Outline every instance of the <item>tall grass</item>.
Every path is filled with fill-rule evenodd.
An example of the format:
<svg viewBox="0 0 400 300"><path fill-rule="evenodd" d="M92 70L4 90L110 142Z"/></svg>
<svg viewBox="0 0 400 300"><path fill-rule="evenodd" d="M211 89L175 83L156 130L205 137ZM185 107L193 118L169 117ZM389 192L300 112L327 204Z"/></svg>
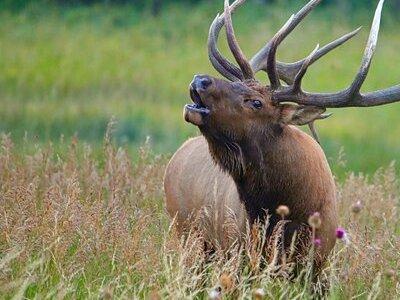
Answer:
<svg viewBox="0 0 400 300"><path fill-rule="evenodd" d="M149 135L155 152L171 153L189 136L198 134L194 127L184 123L181 116L182 106L189 101L187 87L194 73L209 73L217 75L208 62L206 48L208 26L222 4L216 1L191 7L169 5L157 19L144 12L139 12L130 6L115 7L107 6L61 8L36 6L19 13L0 12L0 131L11 132L18 145L26 134L40 142L49 140L58 141L61 134L66 137L77 136L91 143L94 148L99 149L106 125L112 114L120 121L115 135L119 144L136 149ZM318 42L323 44L360 25L365 27L359 36L312 67L305 83L306 89L318 91L333 91L345 87L350 81L358 68L373 12L364 10L350 16L343 15L341 11L322 6L318 8L279 50L280 59L291 61L305 56ZM318 125L327 155L334 161L342 146L346 150L348 164L352 170L372 173L379 167L399 158L400 140L399 104L379 108L335 110L334 117ZM263 6L250 2L233 18L240 42L248 56L256 52L264 43L302 3L298 2L291 7ZM398 83L400 59L397 50L400 45L400 35L397 30L399 21L385 10L381 39L365 90L381 88ZM343 176L340 167L334 165L335 172ZM221 48L229 56L225 43L221 43ZM266 81L266 75L260 75L260 79Z"/></svg>
<svg viewBox="0 0 400 300"><path fill-rule="evenodd" d="M286 279L282 274L277 277L277 266L263 261L262 239L252 232L252 243L246 243L242 250L232 249L231 255L217 252L213 258L204 256L202 237L194 233L185 241L177 236L164 209L162 185L162 178L166 162L165 157L151 155L148 145L142 147L136 159L132 159L124 149L114 147L108 134L105 139L101 156L94 156L89 146L76 139L65 141L66 154L58 152L50 145L20 151L8 135L1 137L0 167L0 295L5 298L96 298L108 299L115 298L181 299L195 297L201 299L222 296L227 299L256 297L270 299L306 299L312 297L312 286L307 281L307 273L295 279ZM353 297L364 299L394 299L400 297L400 245L399 184L392 166L369 177L351 174L337 186L340 206L340 223L347 231L350 243L338 243L326 269L323 285L331 287L324 295L330 299L349 299Z"/></svg>

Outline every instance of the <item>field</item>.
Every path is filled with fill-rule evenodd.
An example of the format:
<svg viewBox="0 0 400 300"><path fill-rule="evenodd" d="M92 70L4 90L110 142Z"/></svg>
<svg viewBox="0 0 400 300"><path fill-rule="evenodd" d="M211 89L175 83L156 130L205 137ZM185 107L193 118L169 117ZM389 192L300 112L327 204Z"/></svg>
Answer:
<svg viewBox="0 0 400 300"><path fill-rule="evenodd" d="M181 121L182 106L189 101L187 87L195 73L210 73L216 75L208 62L206 44L209 23L220 9L218 5L207 4L196 8L171 6L157 18L138 12L131 7L121 8L99 6L87 8L82 7L66 9L35 7L18 14L3 12L0 19L0 97L2 106L0 112L0 131L11 132L17 143L26 135L39 143L58 142L62 134L66 139L76 134L79 138L99 147L108 121L114 116L118 123L115 135L116 142L134 151L149 135L154 150L158 153L171 153L189 136L197 134L196 128ZM323 145L328 157L334 161L343 147L350 170L372 173L378 168L400 158L400 138L399 105L395 104L382 108L334 110L334 117L319 124ZM305 83L306 89L317 91L333 91L346 87L351 81L359 66L372 17L372 12L361 12L348 19L339 11L323 7L313 13L309 18L280 49L279 56L282 60L291 61L304 57L319 43L324 44L343 34L363 25L364 29L359 36L311 67ZM249 4L236 16L235 23L241 43L248 56L256 52L292 13L279 7L267 8ZM376 56L364 89L371 90L398 84L400 57L396 54L400 44L400 35L397 31L398 21L385 9L381 36ZM342 170L334 165L335 173L342 175ZM266 76L261 73L260 77L266 82Z"/></svg>
<svg viewBox="0 0 400 300"><path fill-rule="evenodd" d="M268 299L311 299L311 287L305 273L301 279L291 281L275 276L276 267L273 263L265 265L260 256L261 240L256 246L247 244L238 256L233 248L231 258L218 252L211 261L204 256L202 239L195 234L185 242L176 235L165 212L163 201L162 179L166 158L152 155L147 145L140 149L134 163L124 150L113 147L108 135L105 140L103 153L99 156L94 155L90 147L74 141L65 145L68 149L64 156L54 158L56 152L50 147L38 148L31 154L21 153L7 136L2 136L0 157L1 208L0 269L0 294L7 298L68 298L93 298L110 299L116 297L126 298L171 299L195 298L204 299L220 285L223 289L223 295L229 299L250 298L257 289L262 288ZM363 176L350 175L338 187L340 206L340 223L347 231L350 243L338 243L326 272L326 280L330 285L329 299L397 299L400 295L399 278L400 258L399 184L392 166L378 172L369 180ZM360 212L354 213L354 206L359 200L362 206Z"/></svg>
<svg viewBox="0 0 400 300"><path fill-rule="evenodd" d="M181 115L183 105L189 101L187 86L196 72L216 75L207 60L206 41L209 24L221 6L208 3L195 6L169 6L157 18L129 7L98 6L65 8L33 6L21 12L0 11L0 133L2 131L0 157L0 296L7 298L144 298L206 298L216 286L221 285L227 298L250 298L256 289L263 288L267 299L310 298L310 284L300 280L288 281L274 276L273 267L259 268L259 254L247 250L230 260L218 253L210 262L201 253L201 240L195 236L185 243L176 236L163 204L162 175L170 154L188 137L198 134L194 127L183 122ZM323 146L337 178L341 223L350 236L350 244L338 243L326 273L331 289L327 295L331 299L395 299L400 297L400 239L398 166L391 162L400 159L400 104L376 108L333 110L334 116L318 125ZM306 90L335 91L350 83L359 66L372 16L372 11L360 11L350 17L339 10L322 6L279 49L280 60L292 61L303 57L318 43L323 44L363 24L364 29L359 36L311 67L305 82ZM234 19L241 45L249 56L257 51L298 7L291 9L277 5L267 9L254 3L244 8ZM399 84L400 48L399 18L385 10L379 45L364 91ZM360 200L362 211L354 214L351 207ZM106 128L112 118L116 123ZM227 53L225 44L220 47ZM267 80L261 73L259 79Z"/></svg>

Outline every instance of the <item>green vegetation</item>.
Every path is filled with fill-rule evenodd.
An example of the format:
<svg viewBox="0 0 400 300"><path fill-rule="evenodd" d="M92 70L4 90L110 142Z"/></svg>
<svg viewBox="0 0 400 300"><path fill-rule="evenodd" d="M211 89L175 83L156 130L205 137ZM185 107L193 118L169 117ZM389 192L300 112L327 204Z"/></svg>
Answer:
<svg viewBox="0 0 400 300"><path fill-rule="evenodd" d="M131 6L103 6L60 8L35 6L18 14L3 10L0 19L0 131L11 132L18 145L26 134L41 143L50 141L57 142L62 134L66 139L74 135L95 145L99 145L108 121L114 115L118 123L115 135L117 142L135 150L149 135L156 153L171 153L188 137L197 133L196 129L182 120L181 113L183 105L189 101L187 86L195 72L216 74L207 59L206 41L209 24L222 5L209 3L192 7L169 5L156 19L145 11L140 13ZM400 157L400 106L395 104L380 108L335 110L332 118L319 124L323 145L328 157L335 159L343 146L350 169L357 171L371 172ZM373 11L361 11L350 19L336 10L321 8L316 10L280 49L279 58L290 61L304 57L318 42L323 44L360 25L366 27L359 36L312 67L305 83L307 89L318 91L332 91L345 87L358 69ZM234 19L241 44L248 56L256 52L290 14L281 6L270 7L249 3ZM400 57L397 51L400 45L400 35L397 31L397 23L386 10L379 47L365 90L382 88L399 82ZM301 3L291 5L291 11L298 9ZM225 43L221 42L221 47L227 53ZM266 82L266 76L261 73L260 78ZM334 169L340 173L339 166Z"/></svg>
<svg viewBox="0 0 400 300"><path fill-rule="evenodd" d="M221 5L206 5L193 7L169 6L157 19L144 12L140 13L131 6L115 7L99 6L62 9L37 7L19 13L3 12L0 19L0 85L0 131L11 132L17 143L27 134L42 142L58 140L61 135L67 137L77 134L79 138L97 144L102 138L107 123L113 115L118 121L116 140L135 149L149 135L156 152L171 153L189 136L197 133L196 129L182 120L181 111L184 104L189 101L187 86L194 73L215 73L207 59L206 42L208 26ZM335 110L332 118L319 124L323 145L329 158L335 158L343 146L351 170L370 172L400 157L400 106L396 104L380 108ZM288 61L301 58L309 52L317 42L323 44L361 24L365 27L362 34L312 67L306 81L306 88L318 91L332 91L345 87L357 70L371 19L371 12L359 13L350 20L334 10L318 9L305 23L280 49L279 56ZM249 4L234 18L241 44L248 55L255 53L289 15L281 6L265 8L261 5ZM377 54L364 90L381 88L398 83L400 58L397 53L400 43L395 21L385 12L385 20ZM290 5L290 11L297 9L299 5ZM263 81L266 75L260 75Z"/></svg>

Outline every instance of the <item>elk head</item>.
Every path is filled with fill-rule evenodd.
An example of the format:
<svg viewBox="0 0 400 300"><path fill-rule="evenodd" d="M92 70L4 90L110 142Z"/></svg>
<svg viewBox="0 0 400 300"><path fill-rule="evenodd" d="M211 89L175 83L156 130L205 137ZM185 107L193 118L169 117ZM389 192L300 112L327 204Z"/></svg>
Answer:
<svg viewBox="0 0 400 300"><path fill-rule="evenodd" d="M303 60L293 63L283 63L276 60L276 52L279 45L312 10L319 4L322 0L312 0L301 9L297 14L293 15L266 45L249 61L242 52L235 37L231 15L246 0L237 0L229 6L229 0L225 0L225 7L223 15L217 15L210 28L208 42L208 49L210 61L217 71L228 80L217 79L207 75L196 75L190 86L190 94L194 104L186 105L184 111L185 120L198 126L206 137L212 136L226 143L239 143L244 138L250 138L264 134L269 138L278 137L281 130L288 124L301 125L309 124L316 139L316 134L312 125L315 120L327 118L330 114L324 114L326 108L369 106L382 105L400 100L400 86L393 87L365 94L360 94L360 89L367 75L370 66L377 41L383 4L384 0L380 0L377 8L360 70L352 84L345 90L335 93L307 93L301 87L302 80L309 66L327 53L346 42L359 32L360 28L343 36L320 49L318 45L313 52ZM239 68L222 56L217 47L217 42L220 30L225 25L228 44ZM259 71L266 71L270 84L264 85L257 81L253 75Z"/></svg>

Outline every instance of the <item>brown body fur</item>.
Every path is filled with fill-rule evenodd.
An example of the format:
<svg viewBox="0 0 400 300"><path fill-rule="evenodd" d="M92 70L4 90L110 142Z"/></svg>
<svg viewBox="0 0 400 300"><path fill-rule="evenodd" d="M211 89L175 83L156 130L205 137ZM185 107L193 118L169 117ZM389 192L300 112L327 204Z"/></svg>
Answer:
<svg viewBox="0 0 400 300"><path fill-rule="evenodd" d="M211 225L205 231L209 240L225 248L229 247L234 241L239 239L241 234L245 232L246 223L247 221L246 212L241 202L234 182L231 177L220 169L211 158L206 141L203 137L198 137L189 140L182 145L172 158L167 167L164 182L164 188L166 196L166 204L167 210L171 217L175 217L178 230L181 234L190 229L191 221L198 216L199 211L203 216L207 213L211 214L207 223Z"/></svg>
<svg viewBox="0 0 400 300"><path fill-rule="evenodd" d="M243 185L256 190L260 188L266 191L273 187L275 197L270 199L264 199L260 206L252 204L254 211L246 210L250 218L262 217L262 210L267 208L272 215L271 220L273 226L278 221L275 210L278 205L287 205L291 212L288 218L294 226L292 229L296 229L297 225L306 224L309 216L315 212L321 213L322 225L315 235L323 242L318 250L320 257L324 260L335 244L335 229L337 225L337 215L334 180L324 154L319 145L309 136L293 126L285 126L276 142L268 143L269 149L260 149L258 154L266 156L260 159L262 165L256 166L247 159L248 155L254 156L254 153L242 153L247 165L247 180L257 181L257 177L250 172L262 173L263 183L261 187L255 182L253 187L248 182ZM239 227L243 233L245 227L244 220L245 212L241 204L236 182L225 172L215 164L210 154L206 139L202 137L197 137L186 142L177 152L171 160L167 168L165 179L165 187L167 208L170 216L177 216L177 221L180 226L180 230L185 230L186 221L192 213L199 212L203 206L215 205L218 221L209 236L219 241L222 245L227 246L227 237L233 234L226 231L223 225L230 214L229 210L234 211L237 217ZM219 151L210 146L212 155L220 155L212 152ZM253 145L257 148L263 145Z"/></svg>

